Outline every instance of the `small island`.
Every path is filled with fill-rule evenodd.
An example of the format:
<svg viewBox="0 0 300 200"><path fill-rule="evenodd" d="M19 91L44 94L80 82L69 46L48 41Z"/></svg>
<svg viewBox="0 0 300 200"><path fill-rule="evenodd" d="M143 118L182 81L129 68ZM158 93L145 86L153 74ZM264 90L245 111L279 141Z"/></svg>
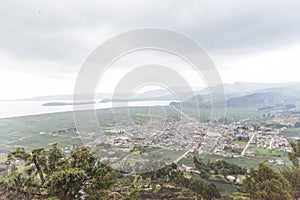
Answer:
<svg viewBox="0 0 300 200"><path fill-rule="evenodd" d="M42 106L60 106L75 105L81 105L90 104L94 104L97 102L88 102L76 103L70 102L72 103L62 102L50 102L42 104Z"/></svg>

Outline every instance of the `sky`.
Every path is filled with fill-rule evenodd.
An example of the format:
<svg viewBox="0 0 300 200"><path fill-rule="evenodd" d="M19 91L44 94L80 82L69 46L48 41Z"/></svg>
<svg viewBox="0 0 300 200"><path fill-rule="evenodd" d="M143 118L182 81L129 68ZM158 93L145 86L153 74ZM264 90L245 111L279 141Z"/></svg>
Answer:
<svg viewBox="0 0 300 200"><path fill-rule="evenodd" d="M217 68L224 83L245 82L282 82L299 81L300 67L300 2L295 0L285 1L269 0L261 1L257 0L247 1L231 0L223 1L209 0L205 1L197 0L180 1L176 0L151 0L147 1L131 0L60 1L0 1L0 99L15 99L36 96L60 94L72 94L77 75L83 63L88 56L96 47L116 34L138 28L155 27L175 30L192 38L205 49ZM180 61L170 55L158 54L137 53L119 61L119 67L107 74L101 92L108 92L115 86L118 80L133 63L146 63L152 60L164 63L170 61L170 65L179 65ZM188 80L194 80L192 71L181 71ZM198 81L191 81L197 86Z"/></svg>

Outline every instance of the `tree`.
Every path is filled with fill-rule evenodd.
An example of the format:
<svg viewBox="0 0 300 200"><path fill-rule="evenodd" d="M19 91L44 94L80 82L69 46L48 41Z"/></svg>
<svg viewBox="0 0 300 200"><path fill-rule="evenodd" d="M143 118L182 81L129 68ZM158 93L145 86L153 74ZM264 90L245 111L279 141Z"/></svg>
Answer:
<svg viewBox="0 0 300 200"><path fill-rule="evenodd" d="M276 172L270 167L264 163L260 163L258 169L256 170L252 168L250 169L250 173L247 175L245 180L243 181L244 185L244 191L249 194L249 195L251 199L262 200L289 200L293 199L292 195L292 188L290 184L280 173Z"/></svg>
<svg viewBox="0 0 300 200"><path fill-rule="evenodd" d="M50 172L52 172L52 173L57 170L58 167L62 167L65 163L62 159L63 158L63 154L62 151L58 148L57 147L57 143L53 143L51 149L49 150L48 163Z"/></svg>
<svg viewBox="0 0 300 200"><path fill-rule="evenodd" d="M290 143L290 144L292 148L292 152L289 152L288 157L289 155L289 159L293 164L292 168L286 167L288 166L283 166L280 170L281 174L287 179L293 188L294 195L297 196L300 192L300 168L299 164L300 152L300 140L298 140L297 143L293 142Z"/></svg>
<svg viewBox="0 0 300 200"><path fill-rule="evenodd" d="M210 170L214 170L216 174L220 174L224 175L224 171L226 176L230 174L234 175L241 174L246 174L246 169L244 169L241 167L235 164L227 162L223 160L219 160L215 162L209 162L207 165L212 169Z"/></svg>
<svg viewBox="0 0 300 200"><path fill-rule="evenodd" d="M297 143L293 142L290 143L290 144L292 148L292 152L289 152L288 154L290 161L292 161L294 167L299 167L300 150L300 140L298 140Z"/></svg>
<svg viewBox="0 0 300 200"><path fill-rule="evenodd" d="M200 171L200 177L204 179L208 179L210 175L209 173L210 169L205 163L198 160L196 156L194 156L194 163L197 170Z"/></svg>
<svg viewBox="0 0 300 200"><path fill-rule="evenodd" d="M222 168L221 167L220 172L225 179L226 177L227 176L231 173L230 172L229 170L225 168Z"/></svg>
<svg viewBox="0 0 300 200"><path fill-rule="evenodd" d="M24 148L17 147L15 151L9 153L7 158L9 161L15 159L23 160L24 161L26 166L31 166L33 163L34 167L35 165L36 173L38 173L40 178L41 184L42 186L45 182L45 180L44 173L40 164L39 160L43 161L45 160L44 157L43 152L44 154L44 149L42 148L37 149L33 149L31 153L26 152ZM29 167L27 171L28 176L29 174L30 176L33 171L33 168Z"/></svg>
<svg viewBox="0 0 300 200"><path fill-rule="evenodd" d="M47 180L47 185L49 185L49 188L53 196L57 196L59 199L70 200L77 198L80 196L79 192L82 188L83 182L86 180L87 176L85 172L81 169L75 168L71 168L69 169L63 170L55 172L50 176L48 182Z"/></svg>
<svg viewBox="0 0 300 200"><path fill-rule="evenodd" d="M143 191L143 186L147 185L149 186L151 182L151 179L149 178L144 179L143 176L139 175L135 175L131 185L129 189L129 193L125 198L125 200L133 200L140 199L140 196ZM148 175L150 175L149 172Z"/></svg>
<svg viewBox="0 0 300 200"><path fill-rule="evenodd" d="M87 192L88 190L91 192L95 190L109 189L110 188L115 184L116 180L116 172L110 167L99 162L97 162L93 168L91 174L87 174L88 176L89 183L86 190Z"/></svg>
<svg viewBox="0 0 300 200"><path fill-rule="evenodd" d="M9 190L6 195L6 199L32 199L35 195L39 195L39 191L38 186L40 185L39 182L36 177L29 177L22 173L16 171L12 173L4 180L3 184L5 187L4 191L8 189L9 187Z"/></svg>
<svg viewBox="0 0 300 200"><path fill-rule="evenodd" d="M193 191L201 195L204 199L209 200L213 199L214 198L219 198L220 196L220 195L214 184L209 184L203 180L199 179L192 179L190 182L190 186L189 188Z"/></svg>
<svg viewBox="0 0 300 200"><path fill-rule="evenodd" d="M5 183L5 187L8 192L20 193L29 199L37 198L56 197L62 200L78 199L83 192L88 200L100 194L104 194L115 182L116 178L116 172L110 167L99 162L95 154L91 152L89 148L74 149L70 154L65 155L58 147L56 143L51 146L49 152L42 148L38 149L33 149L30 154L22 148L16 148L16 150L8 154L8 160L22 160L25 164L25 170L21 172L12 172ZM37 179L37 174L40 179Z"/></svg>
<svg viewBox="0 0 300 200"><path fill-rule="evenodd" d="M280 172L283 176L284 177L288 180L292 187L295 195L298 191L300 191L300 168L298 167L294 167L290 168L286 166L283 166L280 170Z"/></svg>

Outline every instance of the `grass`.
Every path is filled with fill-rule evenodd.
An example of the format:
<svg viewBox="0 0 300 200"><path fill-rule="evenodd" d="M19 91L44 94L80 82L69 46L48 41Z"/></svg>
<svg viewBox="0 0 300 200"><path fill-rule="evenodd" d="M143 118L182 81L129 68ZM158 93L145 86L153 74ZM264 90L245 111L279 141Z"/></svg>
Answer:
<svg viewBox="0 0 300 200"><path fill-rule="evenodd" d="M235 140L237 141L233 141L232 144L235 144L246 145L248 141L243 140L239 141Z"/></svg>
<svg viewBox="0 0 300 200"><path fill-rule="evenodd" d="M237 187L231 183L229 182L224 179L214 178L210 179L208 181L215 184L218 191L222 194L232 194L238 192Z"/></svg>
<svg viewBox="0 0 300 200"><path fill-rule="evenodd" d="M58 142L61 147L66 146L70 146L73 144L81 144L81 142L78 138L74 138L75 134L68 133L55 136L47 135L40 135L39 132L45 132L49 133L63 129L76 127L75 125L72 112L65 112L63 113L56 113L21 117L2 119L0 119L0 132L1 136L0 145L0 152L7 152L15 148L15 146L24 146L28 148L47 147L49 143ZM149 107L131 107L129 108L123 108L113 109L114 116L111 109L106 109L96 110L96 114L101 127L106 132L116 124L114 117L116 116L120 123L129 124L128 116L128 111L131 117L139 122L141 126L147 126L144 123L149 121ZM264 149L257 149L259 154L255 157L247 158L248 157L231 158L213 155L207 155L202 159L207 161L209 159L213 161L221 159L237 164L245 168L256 167L259 163L281 155L281 159L287 160L286 155L282 152L270 152ZM227 115L228 121L237 121L251 117L252 118L246 122L249 124L259 119L260 113L253 109L241 108L231 108L227 110ZM295 137L300 137L300 128L293 128L284 130L281 134L288 138ZM177 119L179 116L178 112L170 107L164 107L169 119ZM165 113L161 113L161 107L152 107L150 113L156 118L165 117ZM178 164L183 164L189 166L194 166L193 157L191 154L181 160ZM201 117L200 118L205 121L210 114L210 110L200 110ZM87 112L81 111L80 113L83 119L87 121L87 126L91 123L88 122ZM179 155L175 152L169 152L171 160L175 160ZM186 110L188 115L194 116L196 110ZM247 143L247 141L234 141L233 143L242 145ZM85 128L89 128L98 130L98 127L82 127ZM213 111L221 112L217 109Z"/></svg>
<svg viewBox="0 0 300 200"><path fill-rule="evenodd" d="M261 159L256 159L254 156L253 158L243 157L233 158L216 155L210 154L209 154L204 157L201 159L205 162L209 161L207 160L213 161L220 160L224 160L231 163L236 164L242 167L247 169L251 167L256 168L260 162L261 162L265 161Z"/></svg>
<svg viewBox="0 0 300 200"><path fill-rule="evenodd" d="M56 136L45 134L40 136L40 132L52 133L52 132L64 129L73 128L75 127L75 125L72 112L64 112L60 113L56 113L37 115L20 117L0 119L0 131L1 135L0 146L0 152L4 153L14 149L17 146L23 146L28 148L47 147L49 143L57 142L62 146L69 146L73 144L81 144L81 140L74 138L78 134L61 134ZM143 123L149 121L149 107L131 107L129 108L119 108L113 110L113 115L111 109L106 109L96 110L96 114L101 128L110 127L115 125L114 117L117 117L120 123L129 124L128 117L128 111L132 118ZM78 111L79 114L82 119L82 126L80 126L83 130L100 131L97 124L92 125L89 121L88 112L84 111ZM159 115L164 116L161 113L161 107L151 107L151 114L155 118L159 118ZM168 116L177 116L173 109L167 108L166 109ZM82 131L81 134L85 134Z"/></svg>
<svg viewBox="0 0 300 200"><path fill-rule="evenodd" d="M279 134L282 136L283 136L289 141L295 140L296 138L300 138L300 128L290 128L286 129Z"/></svg>
<svg viewBox="0 0 300 200"><path fill-rule="evenodd" d="M215 176L212 176L208 181L215 184L216 186L216 187L221 194L232 194L238 192L238 190L236 186L222 178L219 178ZM193 157L190 153L189 155L182 159L178 164L183 164L187 166L194 166ZM190 176L194 176L194 175L188 172L184 172L184 175ZM203 160L207 161L207 158ZM212 158L212 157L213 156L209 157Z"/></svg>
<svg viewBox="0 0 300 200"><path fill-rule="evenodd" d="M270 156L277 157L281 157L285 154L284 153L283 151L268 150L263 148L254 147L252 147L248 149L257 151L257 156Z"/></svg>
<svg viewBox="0 0 300 200"><path fill-rule="evenodd" d="M276 165L273 163L269 163L268 160L273 159L282 159L286 165L290 167L291 166L291 162L289 161L288 157L285 152L281 151L277 152L277 153L282 155L282 157L272 156L261 156L247 157L243 157L233 158L221 156L217 155L209 154L202 158L202 161L207 162L208 160L213 161L220 160L224 160L231 163L236 164L246 169L253 168L257 168L259 163L264 162L268 164L270 166L277 170L279 170L281 166L280 165Z"/></svg>
<svg viewBox="0 0 300 200"><path fill-rule="evenodd" d="M265 158L264 159L253 157L254 158L242 157L234 158L226 157L212 154L208 154L204 156L206 157L201 158L202 161L206 162L210 161L209 160L213 162L219 160L224 160L238 165L242 167L247 169L251 167L256 168L260 162L266 161L269 159ZM179 165L183 164L190 167L194 166L193 155L190 154L184 158L178 163Z"/></svg>
<svg viewBox="0 0 300 200"><path fill-rule="evenodd" d="M192 167L194 166L194 162L193 155L189 154L186 156L186 157L181 160L180 160L178 164L181 165L183 164L187 166Z"/></svg>
<svg viewBox="0 0 300 200"><path fill-rule="evenodd" d="M0 159L0 163L3 162L7 161L6 160L6 156L2 156L1 154Z"/></svg>

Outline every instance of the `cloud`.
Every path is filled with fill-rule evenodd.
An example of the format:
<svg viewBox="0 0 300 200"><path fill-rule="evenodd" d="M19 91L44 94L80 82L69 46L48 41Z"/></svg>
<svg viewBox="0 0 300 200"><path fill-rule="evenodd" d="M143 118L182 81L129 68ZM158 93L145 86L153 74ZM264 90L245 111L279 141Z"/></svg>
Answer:
<svg viewBox="0 0 300 200"><path fill-rule="evenodd" d="M274 1L270 0L262 1L257 0L251 1L237 1L233 0L223 1L203 1L193 0L187 1L171 0L161 1L157 0L145 1L133 0L119 1L115 0L109 1L84 1L78 2L70 1L3 1L0 5L0 48L1 58L0 69L4 71L8 68L19 72L26 71L34 73L38 76L54 78L66 74L75 75L83 62L92 50L104 41L117 33L141 27L158 27L172 29L183 33L194 39L206 49L211 55L228 56L235 54L261 53L288 46L299 42L300 26L299 1Z"/></svg>

